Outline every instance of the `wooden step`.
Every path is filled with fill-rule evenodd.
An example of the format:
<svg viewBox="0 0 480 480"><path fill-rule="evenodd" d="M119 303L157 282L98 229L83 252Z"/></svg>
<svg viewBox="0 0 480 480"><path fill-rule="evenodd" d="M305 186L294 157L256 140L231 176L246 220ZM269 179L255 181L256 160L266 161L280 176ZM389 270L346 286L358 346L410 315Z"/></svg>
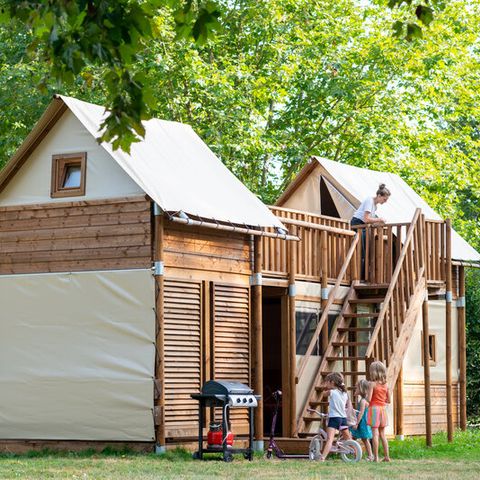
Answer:
<svg viewBox="0 0 480 480"><path fill-rule="evenodd" d="M377 317L379 316L379 312L370 312L366 313L346 313L342 316L345 318L360 318Z"/></svg>
<svg viewBox="0 0 480 480"><path fill-rule="evenodd" d="M351 304L378 304L384 302L385 298L386 297L370 297L368 298L362 298L350 299L349 302Z"/></svg>
<svg viewBox="0 0 480 480"><path fill-rule="evenodd" d="M365 357L355 356L346 356L344 357L340 356L338 357L327 357L327 361L336 361L349 360L347 361L354 360L363 360L367 359Z"/></svg>
<svg viewBox="0 0 480 480"><path fill-rule="evenodd" d="M332 342L332 346L336 347L349 346L368 346L369 344L369 342Z"/></svg>
<svg viewBox="0 0 480 480"><path fill-rule="evenodd" d="M339 327L337 330L340 332L366 332L373 331L374 329L374 327Z"/></svg>
<svg viewBox="0 0 480 480"><path fill-rule="evenodd" d="M349 371L347 372L341 372L343 376L363 375L366 375L366 372L362 371L353 372ZM322 372L322 375L326 375L331 372Z"/></svg>
<svg viewBox="0 0 480 480"><path fill-rule="evenodd" d="M391 284L387 283L362 283L354 286L354 289L357 291L380 290L387 290Z"/></svg>
<svg viewBox="0 0 480 480"><path fill-rule="evenodd" d="M323 400L325 401L309 401L309 405L314 408L321 406L328 406L329 403L328 400Z"/></svg>

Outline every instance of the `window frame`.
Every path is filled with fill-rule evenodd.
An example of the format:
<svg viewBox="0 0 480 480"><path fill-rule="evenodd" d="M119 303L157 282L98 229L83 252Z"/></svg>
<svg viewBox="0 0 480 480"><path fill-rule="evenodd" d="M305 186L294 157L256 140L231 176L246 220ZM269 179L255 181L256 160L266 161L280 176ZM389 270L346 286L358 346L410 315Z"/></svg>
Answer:
<svg viewBox="0 0 480 480"><path fill-rule="evenodd" d="M62 154L52 155L51 198L59 198L77 196L84 196L86 189L86 176L87 152L78 152L80 153ZM63 187L66 178L66 174L69 167L80 165L80 183L79 187Z"/></svg>
<svg viewBox="0 0 480 480"><path fill-rule="evenodd" d="M436 334L429 333L428 337L429 355L429 362L430 366L436 366L437 362L437 343ZM423 332L422 330L421 339L421 361L422 367L424 364L424 345Z"/></svg>

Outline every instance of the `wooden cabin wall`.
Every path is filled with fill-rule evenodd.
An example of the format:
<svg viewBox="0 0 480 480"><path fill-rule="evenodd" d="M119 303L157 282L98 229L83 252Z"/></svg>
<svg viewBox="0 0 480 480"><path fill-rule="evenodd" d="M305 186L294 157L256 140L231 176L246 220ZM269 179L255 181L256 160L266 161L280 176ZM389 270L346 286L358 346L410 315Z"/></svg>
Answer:
<svg viewBox="0 0 480 480"><path fill-rule="evenodd" d="M165 225L164 246L165 270L165 366L166 399L165 416L167 441L173 442L198 435L198 402L190 398L190 394L199 390L204 382L211 379L228 379L251 385L250 317L251 239L245 235L175 224L167 221ZM247 413L246 409L231 409L232 429L236 435L248 432Z"/></svg>
<svg viewBox="0 0 480 480"><path fill-rule="evenodd" d="M143 197L126 198L4 207L0 207L0 274L16 274L73 271L151 268L151 241L150 202Z"/></svg>

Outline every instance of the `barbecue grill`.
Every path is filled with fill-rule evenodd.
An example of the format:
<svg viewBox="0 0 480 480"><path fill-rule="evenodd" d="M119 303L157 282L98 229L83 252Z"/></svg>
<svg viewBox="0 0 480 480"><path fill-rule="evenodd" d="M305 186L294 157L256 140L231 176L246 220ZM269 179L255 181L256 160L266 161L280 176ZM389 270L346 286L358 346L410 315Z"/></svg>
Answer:
<svg viewBox="0 0 480 480"><path fill-rule="evenodd" d="M205 383L200 394L192 394L191 397L199 401L199 408L198 423L199 427L198 442L198 450L194 454L194 458L203 459L203 453L223 453L223 460L229 462L233 460L233 454L243 454L246 459L253 460L254 408L257 407L260 396L253 394L253 390L248 386L238 382L227 380L212 380ZM237 448L233 448L227 444L226 437L229 425L229 412L231 408L247 408L249 420L249 441L248 448L241 449ZM203 449L203 435L204 413L206 407L218 408L222 408L222 430L225 437L222 445L217 448L208 447Z"/></svg>

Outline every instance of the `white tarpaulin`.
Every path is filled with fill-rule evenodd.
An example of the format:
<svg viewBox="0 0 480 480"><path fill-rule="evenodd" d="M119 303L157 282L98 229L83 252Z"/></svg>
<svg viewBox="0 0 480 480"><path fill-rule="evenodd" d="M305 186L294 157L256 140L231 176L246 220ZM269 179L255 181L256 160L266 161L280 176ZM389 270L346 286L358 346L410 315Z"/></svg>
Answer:
<svg viewBox="0 0 480 480"><path fill-rule="evenodd" d="M114 151L109 143L101 144L132 179L165 211L174 212L182 211L193 216L244 225L284 228L281 223L258 198L247 189L221 162L193 130L190 126L175 122L154 119L144 122L146 133L142 141L132 144L130 155L119 149ZM100 126L106 114L103 107L64 96L59 96L93 136L98 139Z"/></svg>
<svg viewBox="0 0 480 480"><path fill-rule="evenodd" d="M397 223L410 222L417 208L421 208L427 219L436 220L441 218L424 200L397 175L391 173L368 170L321 158L315 157L323 169L321 173L338 191L343 192L348 201L357 208L363 200L369 196L374 196L380 183L384 183L391 192L391 197L385 204L378 207L377 214L385 219L390 223ZM452 231L452 259L457 260L480 262L480 254L472 247L457 233ZM344 205L338 204L334 194L333 198L338 208L341 212Z"/></svg>
<svg viewBox="0 0 480 480"><path fill-rule="evenodd" d="M0 276L0 439L40 439L149 441L154 440L153 409L153 386L155 349L154 280L150 270Z"/></svg>

